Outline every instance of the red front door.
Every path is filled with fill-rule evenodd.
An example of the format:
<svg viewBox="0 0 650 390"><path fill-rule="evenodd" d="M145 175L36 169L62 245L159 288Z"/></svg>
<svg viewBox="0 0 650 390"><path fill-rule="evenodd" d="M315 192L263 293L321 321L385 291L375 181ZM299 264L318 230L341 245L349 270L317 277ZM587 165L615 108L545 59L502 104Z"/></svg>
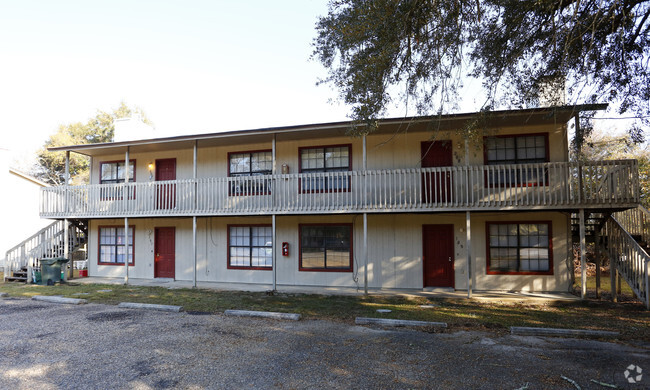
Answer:
<svg viewBox="0 0 650 390"><path fill-rule="evenodd" d="M454 287L454 232L453 225L449 224L438 224L434 225L423 225L423 279L424 287Z"/></svg>
<svg viewBox="0 0 650 390"><path fill-rule="evenodd" d="M434 171L422 173L422 189L423 201L426 203L443 203L452 201L451 182L451 175L449 171L445 170L432 170ZM441 141L423 141L421 144L421 164L422 168L427 168L448 167L453 165L453 159L452 142L449 140Z"/></svg>
<svg viewBox="0 0 650 390"><path fill-rule="evenodd" d="M154 277L171 278L175 277L175 227L157 227L155 230L155 264Z"/></svg>
<svg viewBox="0 0 650 390"><path fill-rule="evenodd" d="M175 183L170 183L165 181L176 180L176 159L172 158L173 159L166 159L156 160L155 171L156 169L156 181L163 181L163 183L156 183L156 209L171 209L175 208L176 202L176 187Z"/></svg>

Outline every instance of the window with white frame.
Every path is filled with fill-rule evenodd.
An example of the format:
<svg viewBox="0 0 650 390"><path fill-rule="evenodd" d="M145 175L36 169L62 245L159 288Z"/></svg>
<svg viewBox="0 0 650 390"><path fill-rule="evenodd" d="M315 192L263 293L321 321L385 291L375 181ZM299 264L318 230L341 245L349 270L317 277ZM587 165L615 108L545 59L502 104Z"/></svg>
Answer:
<svg viewBox="0 0 650 390"><path fill-rule="evenodd" d="M272 269L273 264L272 249L272 227L267 225L259 226L246 226L234 225L228 227L228 268L267 269Z"/></svg>
<svg viewBox="0 0 650 390"><path fill-rule="evenodd" d="M229 176L234 179L230 179L230 195L256 195L269 194L271 189L269 178L250 178L256 176L271 175L273 162L272 153L270 150L263 151L229 153Z"/></svg>
<svg viewBox="0 0 650 390"><path fill-rule="evenodd" d="M488 273L535 273L548 274L552 273L552 245L550 223L545 222L523 223L487 222L488 242Z"/></svg>
<svg viewBox="0 0 650 390"><path fill-rule="evenodd" d="M338 146L299 148L300 160L300 173L324 173L320 175L313 175L301 178L301 191L307 192L348 191L350 186L350 177L346 174L339 173L350 171L351 167L351 160L350 145L342 145Z"/></svg>
<svg viewBox="0 0 650 390"><path fill-rule="evenodd" d="M99 227L99 255L98 262L101 264L108 264L115 265L120 264L124 265L125 257L125 242L124 227L113 226ZM128 230L128 261L131 266L134 262L134 227L130 226Z"/></svg>

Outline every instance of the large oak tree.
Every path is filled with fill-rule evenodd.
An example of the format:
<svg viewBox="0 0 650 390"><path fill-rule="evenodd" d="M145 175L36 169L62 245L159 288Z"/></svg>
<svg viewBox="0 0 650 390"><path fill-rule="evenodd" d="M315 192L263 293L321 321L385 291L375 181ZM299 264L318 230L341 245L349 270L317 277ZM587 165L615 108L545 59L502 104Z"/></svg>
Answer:
<svg viewBox="0 0 650 390"><path fill-rule="evenodd" d="M136 107L132 108L122 101L119 106L109 113L104 111L98 110L95 116L89 119L85 123L81 122L60 125L56 133L50 136L41 149L37 153L37 163L34 169L34 175L40 179L53 185L65 185L65 152L53 152L47 149L51 147L109 142L113 142L114 132L114 120L129 117L134 113L138 113L146 123L150 123L142 111ZM72 152L69 165L71 181L75 184L87 183L89 175L89 160L84 156Z"/></svg>
<svg viewBox="0 0 650 390"><path fill-rule="evenodd" d="M549 85L566 86L568 104L608 102L611 109L647 120L650 110L650 1L623 0L330 0L328 13L317 22L313 56L328 69L328 76L320 82L330 83L339 91L341 99L350 106L352 119L370 125L358 131L371 131L375 119L383 115L391 101L417 107L418 114L447 113L454 109L462 83L468 75L482 80L486 99L482 109L529 107L536 106L540 90ZM632 135L637 141L642 134L633 129Z"/></svg>

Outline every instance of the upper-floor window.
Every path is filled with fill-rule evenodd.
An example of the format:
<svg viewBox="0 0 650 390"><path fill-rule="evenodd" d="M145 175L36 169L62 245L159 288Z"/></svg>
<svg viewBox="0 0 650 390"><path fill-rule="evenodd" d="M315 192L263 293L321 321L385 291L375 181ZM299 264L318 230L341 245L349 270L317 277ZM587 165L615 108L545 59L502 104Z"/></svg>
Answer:
<svg viewBox="0 0 650 390"><path fill-rule="evenodd" d="M301 178L301 191L306 192L348 191L350 187L350 176L342 172L350 171L351 167L351 145L337 145L325 147L307 147L299 149L300 173L325 173L322 175L315 175Z"/></svg>
<svg viewBox="0 0 650 390"><path fill-rule="evenodd" d="M125 166L125 161L100 162L100 184L111 184L124 183L126 171ZM122 186L110 186L107 188L102 188L100 191L101 200L118 200L123 199L123 190ZM129 165L128 174L129 178L128 182L131 183L135 182L135 160L129 160ZM135 188L133 188L128 193L128 199L135 199Z"/></svg>
<svg viewBox="0 0 650 390"><path fill-rule="evenodd" d="M117 183L123 183L125 179L125 161L112 161L108 162L100 162L100 184ZM135 182L135 160L129 160L129 182Z"/></svg>
<svg viewBox="0 0 650 390"><path fill-rule="evenodd" d="M230 180L230 195L254 195L269 194L271 189L270 180L261 178L249 178L253 176L271 175L273 162L272 155L272 151L268 150L263 151L241 152L229 153L229 176L235 178ZM240 177L248 177L245 179Z"/></svg>
<svg viewBox="0 0 650 390"><path fill-rule="evenodd" d="M535 164L548 162L548 134L538 134L536 135L516 135L508 136L486 137L484 142L485 152L485 165ZM523 167L502 167L489 170L487 176L488 184L492 186L507 185L523 186L546 185L547 177L546 169L540 165Z"/></svg>

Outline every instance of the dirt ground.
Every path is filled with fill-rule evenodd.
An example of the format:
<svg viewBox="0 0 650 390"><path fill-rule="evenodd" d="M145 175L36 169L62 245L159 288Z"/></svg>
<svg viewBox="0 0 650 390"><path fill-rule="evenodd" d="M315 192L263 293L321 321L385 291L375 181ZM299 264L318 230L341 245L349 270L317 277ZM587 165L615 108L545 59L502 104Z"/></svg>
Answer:
<svg viewBox="0 0 650 390"><path fill-rule="evenodd" d="M320 388L369 389L384 388L531 389L575 389L574 385L562 376L574 381L584 389L603 389L593 380L628 388L650 388L650 344L632 341L626 345L597 340L511 336L477 332L459 332L429 333L406 328L388 329L365 327L316 320L289 322L273 320L227 317L219 314L201 315L122 309L110 305L90 304L76 306L51 304L24 299L0 298L0 387L15 389L61 389L66 388L123 389ZM631 376L630 365L641 367L644 373L637 383L629 384L624 372Z"/></svg>

